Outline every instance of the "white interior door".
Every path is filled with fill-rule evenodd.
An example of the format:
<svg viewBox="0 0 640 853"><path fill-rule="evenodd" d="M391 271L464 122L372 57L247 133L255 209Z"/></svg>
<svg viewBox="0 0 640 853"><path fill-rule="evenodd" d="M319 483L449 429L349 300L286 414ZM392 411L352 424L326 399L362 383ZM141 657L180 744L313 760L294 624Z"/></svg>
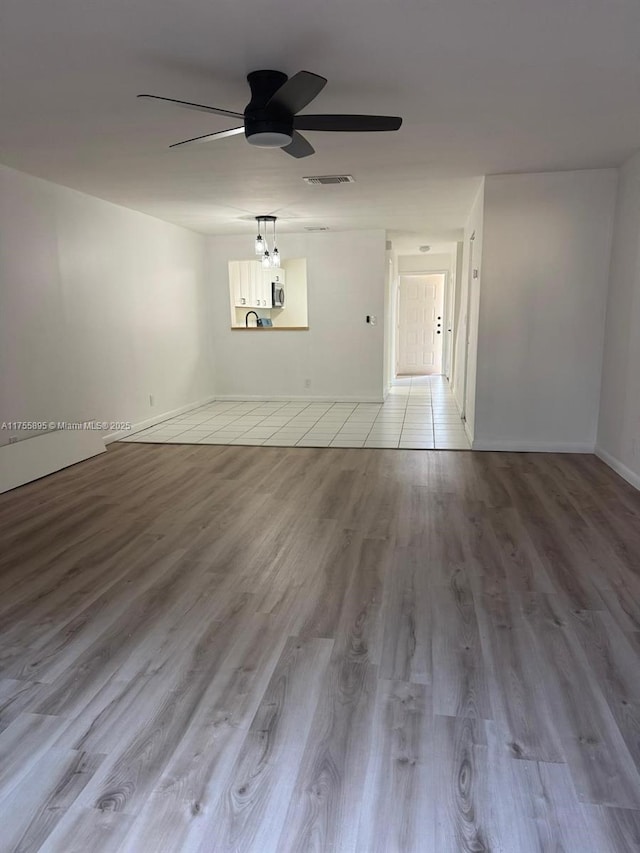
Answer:
<svg viewBox="0 0 640 853"><path fill-rule="evenodd" d="M400 275L398 317L396 374L401 375L414 375L439 374L442 370L442 345L444 328L443 309L445 273L435 273L431 274Z"/></svg>

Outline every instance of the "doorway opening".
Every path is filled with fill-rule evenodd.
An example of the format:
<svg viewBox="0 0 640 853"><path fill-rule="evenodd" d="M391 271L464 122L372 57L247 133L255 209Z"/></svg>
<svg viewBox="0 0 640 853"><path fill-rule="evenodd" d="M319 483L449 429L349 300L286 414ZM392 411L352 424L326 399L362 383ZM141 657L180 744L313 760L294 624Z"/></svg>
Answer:
<svg viewBox="0 0 640 853"><path fill-rule="evenodd" d="M439 375L443 373L444 339L445 322L444 311L447 282L447 271L423 273L402 273L399 277L399 284L397 292L395 374L397 378L405 377Z"/></svg>

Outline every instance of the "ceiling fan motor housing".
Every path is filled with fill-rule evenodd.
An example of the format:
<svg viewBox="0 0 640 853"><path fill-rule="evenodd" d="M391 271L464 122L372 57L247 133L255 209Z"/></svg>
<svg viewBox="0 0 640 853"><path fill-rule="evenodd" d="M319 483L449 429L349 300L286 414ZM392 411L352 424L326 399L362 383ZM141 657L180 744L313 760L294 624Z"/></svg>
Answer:
<svg viewBox="0 0 640 853"><path fill-rule="evenodd" d="M269 100L288 79L287 75L279 71L267 70L262 70L249 73L247 78L251 91L251 99L244 110L245 130L245 136L252 145L268 148L281 147L290 144L293 138L293 115L283 110L274 104L268 107Z"/></svg>

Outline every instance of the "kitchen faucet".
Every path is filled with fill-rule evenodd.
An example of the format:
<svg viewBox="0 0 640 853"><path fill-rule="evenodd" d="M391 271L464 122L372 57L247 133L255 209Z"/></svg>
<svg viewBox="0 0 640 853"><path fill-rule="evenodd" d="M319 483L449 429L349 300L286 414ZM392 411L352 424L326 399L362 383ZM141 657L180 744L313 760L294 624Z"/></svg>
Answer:
<svg viewBox="0 0 640 853"><path fill-rule="evenodd" d="M252 314L256 315L257 325L261 325L259 323L259 316L256 311L248 311L245 317L245 327L248 327L248 317Z"/></svg>

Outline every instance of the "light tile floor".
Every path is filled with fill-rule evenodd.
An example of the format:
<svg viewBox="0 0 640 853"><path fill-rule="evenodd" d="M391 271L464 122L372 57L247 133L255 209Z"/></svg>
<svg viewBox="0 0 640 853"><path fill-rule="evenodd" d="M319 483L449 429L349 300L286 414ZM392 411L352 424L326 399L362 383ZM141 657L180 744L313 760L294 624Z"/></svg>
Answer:
<svg viewBox="0 0 640 853"><path fill-rule="evenodd" d="M384 404L331 402L233 402L217 401L170 419L121 440L132 442L281 446L399 448L414 449L470 449L468 438L447 381L441 376L397 378Z"/></svg>

